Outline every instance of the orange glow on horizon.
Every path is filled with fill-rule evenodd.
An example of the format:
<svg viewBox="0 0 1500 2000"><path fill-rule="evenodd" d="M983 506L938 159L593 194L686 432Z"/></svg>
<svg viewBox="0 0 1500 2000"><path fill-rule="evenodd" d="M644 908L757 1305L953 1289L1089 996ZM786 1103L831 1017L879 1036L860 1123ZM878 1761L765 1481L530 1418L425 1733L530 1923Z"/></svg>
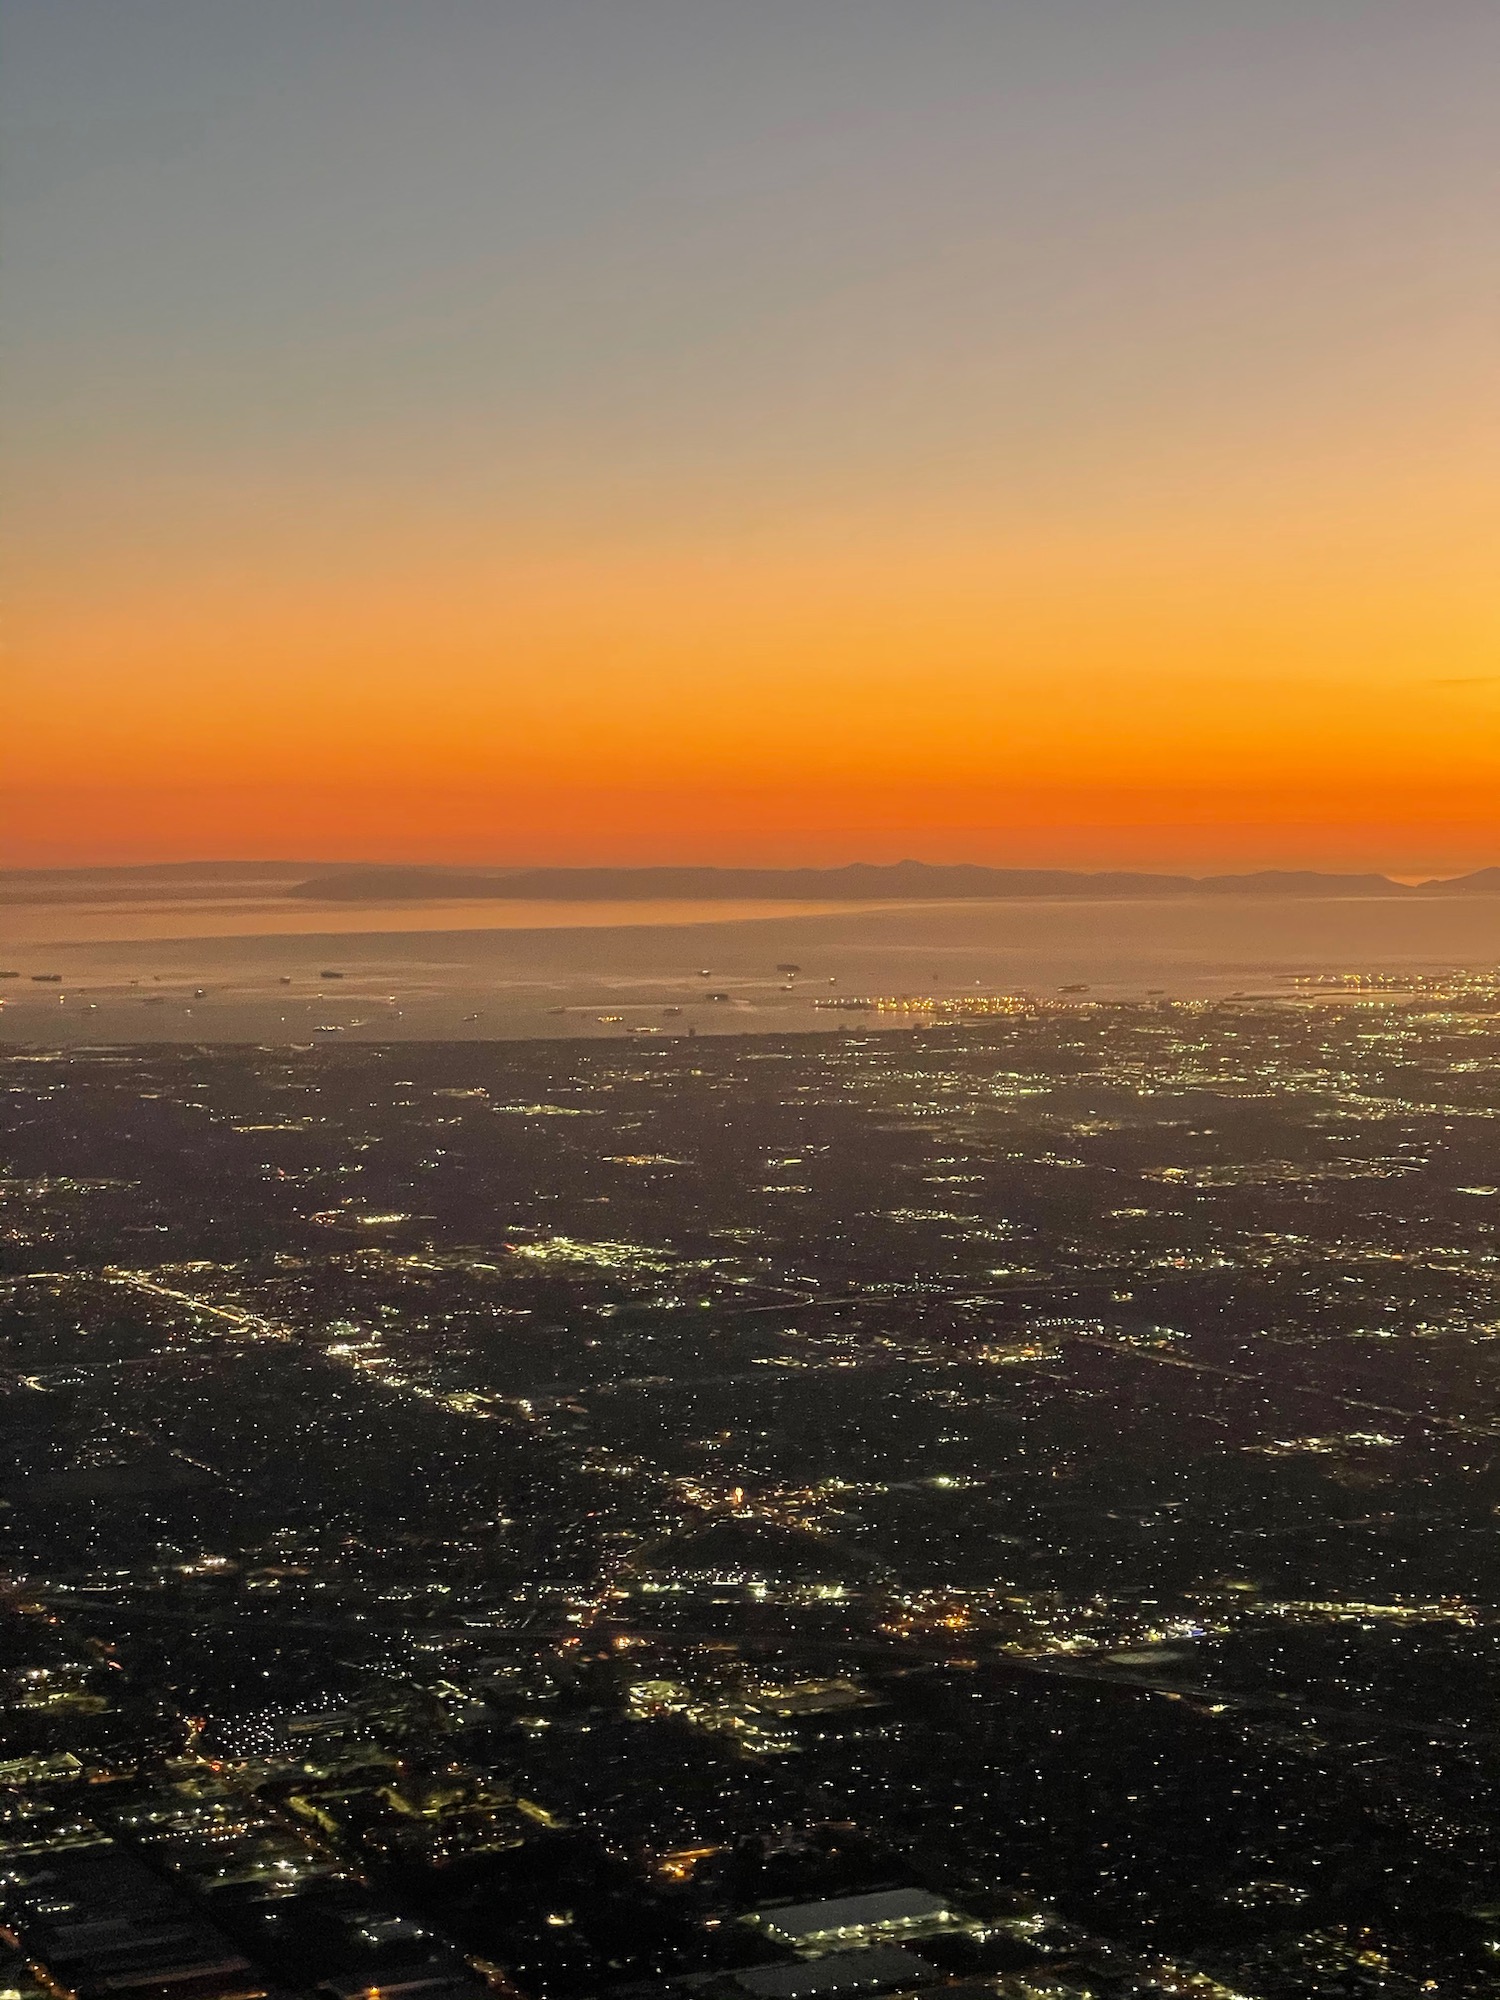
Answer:
<svg viewBox="0 0 1500 2000"><path fill-rule="evenodd" d="M208 573L121 579L86 602L36 581L22 610L7 743L5 854L10 866L284 856L513 862L821 862L902 857L1098 867L1370 866L1417 874L1484 865L1500 851L1500 680L1490 674L1494 615L1478 582L1483 550L1450 529L1392 549L1343 518L1339 535L1288 540L1253 519L1210 534L1181 521L1129 536L998 527L913 537L878 522L841 541L746 547L682 541L566 551L511 543L498 562L454 561L416 547L364 553L359 573L304 574L282 559L270 584Z"/></svg>

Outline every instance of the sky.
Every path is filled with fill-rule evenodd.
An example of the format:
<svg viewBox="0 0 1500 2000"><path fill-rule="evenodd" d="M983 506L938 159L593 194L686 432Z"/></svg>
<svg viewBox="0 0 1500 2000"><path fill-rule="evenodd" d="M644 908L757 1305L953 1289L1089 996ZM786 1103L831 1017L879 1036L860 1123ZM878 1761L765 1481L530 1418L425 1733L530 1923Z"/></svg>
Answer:
<svg viewBox="0 0 1500 2000"><path fill-rule="evenodd" d="M43 866L215 857L794 863L896 858L1184 869L1289 865L1444 873L1500 861L1500 13L1489 0L522 0L0 0L1 864Z"/></svg>

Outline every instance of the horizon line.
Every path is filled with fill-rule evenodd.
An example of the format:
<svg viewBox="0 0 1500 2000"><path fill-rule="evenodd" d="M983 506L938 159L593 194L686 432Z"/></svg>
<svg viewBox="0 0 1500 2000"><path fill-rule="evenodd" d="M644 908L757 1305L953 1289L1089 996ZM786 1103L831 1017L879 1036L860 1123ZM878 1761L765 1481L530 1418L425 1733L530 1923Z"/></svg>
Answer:
<svg viewBox="0 0 1500 2000"><path fill-rule="evenodd" d="M453 878L606 875L835 875L849 873L887 874L905 870L939 873L964 871L997 876L1216 883L1274 878L1386 883L1398 888L1464 881L1500 870L1500 864L1486 863L1452 872L1284 864L1231 868L1178 867L1068 866L1050 862L984 862L966 859L935 861L912 856L877 863L858 858L838 862L674 861L539 861L203 856L181 859L35 864L0 862L0 881L97 876L185 875L197 870L217 872L266 871L343 877L392 873Z"/></svg>

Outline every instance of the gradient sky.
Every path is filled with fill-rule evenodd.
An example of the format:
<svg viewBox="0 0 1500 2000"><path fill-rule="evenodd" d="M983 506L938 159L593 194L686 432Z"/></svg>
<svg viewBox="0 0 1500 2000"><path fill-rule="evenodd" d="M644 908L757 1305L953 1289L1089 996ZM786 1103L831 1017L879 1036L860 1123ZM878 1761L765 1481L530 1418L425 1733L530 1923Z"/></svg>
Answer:
<svg viewBox="0 0 1500 2000"><path fill-rule="evenodd" d="M1376 865L1411 874L1500 862L1500 9L1493 0L111 0L1 0L4 453L3 859L17 866L200 856L779 861L916 856L1071 865Z"/></svg>

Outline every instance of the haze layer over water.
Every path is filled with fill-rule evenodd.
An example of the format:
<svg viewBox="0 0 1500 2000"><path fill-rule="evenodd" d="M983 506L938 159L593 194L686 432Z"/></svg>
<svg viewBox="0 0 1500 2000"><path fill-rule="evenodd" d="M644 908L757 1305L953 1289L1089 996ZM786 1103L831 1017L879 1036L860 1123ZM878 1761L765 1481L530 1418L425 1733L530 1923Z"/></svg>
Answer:
<svg viewBox="0 0 1500 2000"><path fill-rule="evenodd" d="M848 907L769 903L310 905L272 894L260 899L173 898L9 905L0 968L18 975L0 985L0 1038L15 1042L177 1040L301 1041L323 1033L382 1039L809 1031L878 1023L880 1017L828 1005L862 998L1027 993L1045 998L1078 986L1107 999L1284 991L1300 975L1486 968L1500 959L1500 898L1421 902L1194 898L1097 902L1036 900Z"/></svg>

